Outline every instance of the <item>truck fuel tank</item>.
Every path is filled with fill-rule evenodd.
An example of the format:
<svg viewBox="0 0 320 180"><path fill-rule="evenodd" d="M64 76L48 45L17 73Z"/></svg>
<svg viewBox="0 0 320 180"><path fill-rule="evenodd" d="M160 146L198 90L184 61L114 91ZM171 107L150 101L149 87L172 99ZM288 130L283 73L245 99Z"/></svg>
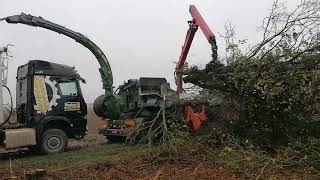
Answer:
<svg viewBox="0 0 320 180"><path fill-rule="evenodd" d="M1 144L3 145L3 148L8 149L12 149L22 147L26 147L36 145L36 133L35 129L31 128L20 128L18 129L7 129L2 132L4 135L3 142L0 143Z"/></svg>

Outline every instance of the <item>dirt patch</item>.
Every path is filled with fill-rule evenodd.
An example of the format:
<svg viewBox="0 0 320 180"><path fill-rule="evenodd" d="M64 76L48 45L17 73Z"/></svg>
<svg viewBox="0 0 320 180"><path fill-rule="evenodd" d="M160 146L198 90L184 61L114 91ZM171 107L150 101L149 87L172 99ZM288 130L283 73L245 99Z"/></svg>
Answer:
<svg viewBox="0 0 320 180"><path fill-rule="evenodd" d="M100 119L101 118L97 117L95 113L94 114L93 105L91 104L86 105L88 106L88 112L86 117L87 119L87 125L88 133L91 134L98 134L97 127L98 129L98 123Z"/></svg>
<svg viewBox="0 0 320 180"><path fill-rule="evenodd" d="M107 143L107 140L102 135L94 134L88 134L84 139L80 140L69 140L68 147L66 151L68 151L77 150L82 148L91 147Z"/></svg>
<svg viewBox="0 0 320 180"><path fill-rule="evenodd" d="M198 163L189 164L171 163L154 164L150 163L146 163L138 159L133 161L117 162L112 163L108 161L89 166L61 168L60 169L48 170L47 171L49 178L56 179L124 179L134 179L138 180L151 179L184 179L188 180L195 179L236 179L235 176L224 173L222 169L216 169L213 165ZM16 171L12 173L20 178L23 178L24 174L20 171ZM9 171L5 172L0 172L0 177L8 177Z"/></svg>
<svg viewBox="0 0 320 180"><path fill-rule="evenodd" d="M67 151L81 149L81 148L90 147L107 143L107 141L103 135L98 134L98 123L100 118L96 116L93 110L92 104L88 104L88 113L86 117L87 119L87 125L88 133L83 140L69 140L68 148Z"/></svg>

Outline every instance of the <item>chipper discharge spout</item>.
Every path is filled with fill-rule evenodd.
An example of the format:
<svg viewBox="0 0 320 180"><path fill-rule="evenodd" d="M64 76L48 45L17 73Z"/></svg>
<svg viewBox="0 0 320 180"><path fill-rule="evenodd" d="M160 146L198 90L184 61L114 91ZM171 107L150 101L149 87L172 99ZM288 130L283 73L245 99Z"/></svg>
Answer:
<svg viewBox="0 0 320 180"><path fill-rule="evenodd" d="M88 49L93 53L97 60L100 66L99 69L103 85L103 89L105 90L105 94L97 98L97 102L95 108L95 112L100 116L116 116L113 114L118 114L115 106L115 99L113 96L113 79L111 67L109 63L107 58L101 49L93 42L87 37L78 32L76 32L65 27L52 22L40 17L33 16L29 14L29 15L22 13L23 14L10 16L0 19L12 24L23 24L32 26L39 27L62 34L74 40L82 45Z"/></svg>

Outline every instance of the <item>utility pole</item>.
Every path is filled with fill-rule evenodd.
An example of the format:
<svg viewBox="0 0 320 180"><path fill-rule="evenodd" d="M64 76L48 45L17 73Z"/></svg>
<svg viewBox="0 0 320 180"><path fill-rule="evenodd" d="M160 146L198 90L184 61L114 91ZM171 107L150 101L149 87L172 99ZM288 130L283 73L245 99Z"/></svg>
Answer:
<svg viewBox="0 0 320 180"><path fill-rule="evenodd" d="M4 58L3 53L7 52L5 47L2 48L0 48L0 124L3 124L4 122L4 116L3 112L4 114L3 107L3 82L4 84L3 78L4 66L3 68Z"/></svg>
<svg viewBox="0 0 320 180"><path fill-rule="evenodd" d="M8 46L10 45L8 45L5 47L0 48L0 124L3 124L5 120L4 119L3 99L3 86L7 84L7 75L8 65L8 61L7 61L9 56L8 55Z"/></svg>

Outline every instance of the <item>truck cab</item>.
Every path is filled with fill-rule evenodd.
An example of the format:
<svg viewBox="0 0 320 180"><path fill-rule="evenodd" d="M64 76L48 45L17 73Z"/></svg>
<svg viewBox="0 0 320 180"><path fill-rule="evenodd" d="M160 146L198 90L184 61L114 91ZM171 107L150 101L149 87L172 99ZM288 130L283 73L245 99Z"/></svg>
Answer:
<svg viewBox="0 0 320 180"><path fill-rule="evenodd" d="M23 125L23 128L5 130L3 137L6 143L3 143L6 149L22 147L28 147L41 150L44 154L52 154L62 152L67 145L68 139L82 139L87 133L86 125L87 121L85 117L87 113L87 106L83 97L80 86L80 81L85 82L73 67L39 60L31 60L26 64L19 67L17 71L16 96L16 110L18 123ZM28 140L21 140L26 137Z"/></svg>

